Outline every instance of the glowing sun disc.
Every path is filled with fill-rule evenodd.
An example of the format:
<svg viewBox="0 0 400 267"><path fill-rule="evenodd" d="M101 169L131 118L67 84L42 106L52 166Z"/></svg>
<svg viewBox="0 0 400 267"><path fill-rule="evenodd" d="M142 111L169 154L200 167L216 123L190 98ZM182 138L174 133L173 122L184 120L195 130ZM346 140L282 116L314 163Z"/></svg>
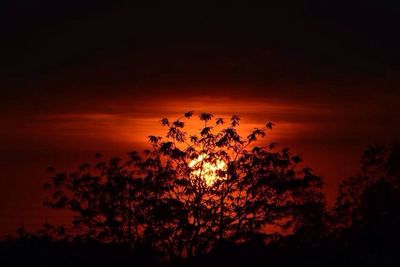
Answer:
<svg viewBox="0 0 400 267"><path fill-rule="evenodd" d="M192 178L196 178L198 177L202 179L204 181L207 186L211 186L218 180L224 179L227 178L218 174L219 171L226 171L227 167L226 163L222 160L218 159L214 162L208 162L207 159L207 155L205 154L201 154L197 159L194 159L189 163L189 167L192 169L191 174Z"/></svg>

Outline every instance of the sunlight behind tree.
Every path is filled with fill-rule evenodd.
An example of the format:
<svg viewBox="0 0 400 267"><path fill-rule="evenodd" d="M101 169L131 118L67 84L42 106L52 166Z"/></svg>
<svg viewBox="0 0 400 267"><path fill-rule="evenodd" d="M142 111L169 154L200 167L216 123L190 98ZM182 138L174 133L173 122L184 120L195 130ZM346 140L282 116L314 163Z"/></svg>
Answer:
<svg viewBox="0 0 400 267"><path fill-rule="evenodd" d="M208 155L204 154L200 154L198 158L193 160L189 163L189 167L192 169L191 172L192 178L196 179L198 177L203 180L207 186L211 186L218 180L227 178L226 177L227 164L221 159L216 159L212 162L206 161Z"/></svg>
<svg viewBox="0 0 400 267"><path fill-rule="evenodd" d="M164 136L148 136L151 146L141 154L134 152L129 153L130 159L125 162L117 157L104 162L100 157L95 165L83 164L77 172L69 174L51 171L52 181L44 187L51 193L45 204L53 208L70 210L74 213L73 228L70 237L81 240L95 240L107 243L128 244L132 247L145 243L161 253L165 258L190 257L209 252L220 243L226 241L237 243L249 242L255 239L265 242L275 238L277 233L269 231L271 226L287 232L294 232L299 229L312 228L309 217L310 207L324 207L324 196L321 190L323 184L321 177L316 175L308 168L300 168L301 157L291 154L288 148L278 149L273 141L260 146L255 145L275 126L269 121L264 127L256 128L246 136L241 136L237 130L241 119L234 114L227 122L209 113L200 113L198 117L203 127L192 135L187 134L188 124L194 112L188 112L176 120L162 119L161 124L167 130Z"/></svg>

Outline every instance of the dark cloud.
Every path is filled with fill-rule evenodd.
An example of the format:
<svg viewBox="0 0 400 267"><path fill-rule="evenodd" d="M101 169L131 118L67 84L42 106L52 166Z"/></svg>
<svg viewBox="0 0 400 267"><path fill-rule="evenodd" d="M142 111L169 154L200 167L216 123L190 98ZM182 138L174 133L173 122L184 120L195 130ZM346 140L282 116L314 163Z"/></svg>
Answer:
<svg viewBox="0 0 400 267"><path fill-rule="evenodd" d="M280 81L306 82L310 80L343 79L349 80L367 76L381 76L398 69L400 54L398 48L400 39L396 33L399 25L399 4L393 1L297 1L287 3L265 2L262 6L252 3L236 3L207 5L203 3L174 4L169 1L159 5L136 4L131 1L56 1L11 1L1 12L2 54L2 82L10 87L49 79L68 80L60 83L71 84L71 79L90 84L119 83L175 82L181 78L189 83L236 82L266 83Z"/></svg>

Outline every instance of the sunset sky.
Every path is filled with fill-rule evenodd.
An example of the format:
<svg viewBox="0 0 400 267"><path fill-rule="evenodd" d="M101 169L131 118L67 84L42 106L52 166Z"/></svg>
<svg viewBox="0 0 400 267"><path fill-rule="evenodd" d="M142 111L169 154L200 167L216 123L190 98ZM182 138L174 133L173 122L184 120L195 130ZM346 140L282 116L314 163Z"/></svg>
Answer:
<svg viewBox="0 0 400 267"><path fill-rule="evenodd" d="M127 1L108 3L101 1L63 1L5 1L0 4L0 88L1 92L0 105L0 236L11 233L23 222L30 230L47 221L65 221L65 216L41 208L45 196L42 186L46 178L45 167L52 166L59 170L67 170L91 159L96 151L108 155L123 155L132 150L141 150L148 146L146 136L163 133L159 121L163 117L176 118L186 111L207 112L226 118L233 114L240 115L243 134L272 120L277 126L266 138L265 142L276 142L303 156L304 163L325 178L328 199L332 204L338 181L356 172L361 153L368 144L389 143L398 140L400 132L400 63L399 6L388 1L311 1L297 1L293 4L266 4L259 6L249 3L204 5L200 2L187 2L184 6L165 1L161 6L132 4Z"/></svg>

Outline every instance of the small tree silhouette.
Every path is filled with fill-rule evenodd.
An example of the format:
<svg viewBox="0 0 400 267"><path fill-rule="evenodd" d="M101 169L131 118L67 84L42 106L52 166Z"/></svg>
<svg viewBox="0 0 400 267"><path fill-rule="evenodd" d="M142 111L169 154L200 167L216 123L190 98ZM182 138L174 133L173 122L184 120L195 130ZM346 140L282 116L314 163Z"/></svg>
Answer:
<svg viewBox="0 0 400 267"><path fill-rule="evenodd" d="M123 163L118 157L104 163L97 155L99 162L93 167L89 164L84 164L73 174L55 173L53 169L48 169L52 174L52 181L44 187L52 192L46 203L49 207L70 210L74 212L75 239L93 239L98 241L128 244L134 247L145 244L163 253L165 257L189 257L208 252L220 241L244 242L259 238L263 239L268 237L267 226L271 225L280 227L282 231L304 229L310 226L310 207L320 207L324 197L321 192L322 180L308 168L299 169L300 157L291 154L287 148L277 151L275 142L262 146L253 146L255 142L273 128L274 123L267 123L263 128L255 128L245 139L236 132L241 118L235 115L231 117L227 125L222 118L214 118L213 114L201 113L198 118L204 125L197 134L189 135L186 131L185 125L194 112L187 112L179 119L172 121L165 118L160 121L166 129L166 136L148 136L152 147L140 155L136 152L129 153L130 159Z"/></svg>
<svg viewBox="0 0 400 267"><path fill-rule="evenodd" d="M377 242L383 242L387 245L396 243L400 234L398 227L400 220L400 144L394 144L390 148L383 146L371 146L366 149L361 160L361 169L358 175L348 178L341 182L335 209L335 215L339 228L347 230L351 234L363 235L362 241L366 238L377 246Z"/></svg>

